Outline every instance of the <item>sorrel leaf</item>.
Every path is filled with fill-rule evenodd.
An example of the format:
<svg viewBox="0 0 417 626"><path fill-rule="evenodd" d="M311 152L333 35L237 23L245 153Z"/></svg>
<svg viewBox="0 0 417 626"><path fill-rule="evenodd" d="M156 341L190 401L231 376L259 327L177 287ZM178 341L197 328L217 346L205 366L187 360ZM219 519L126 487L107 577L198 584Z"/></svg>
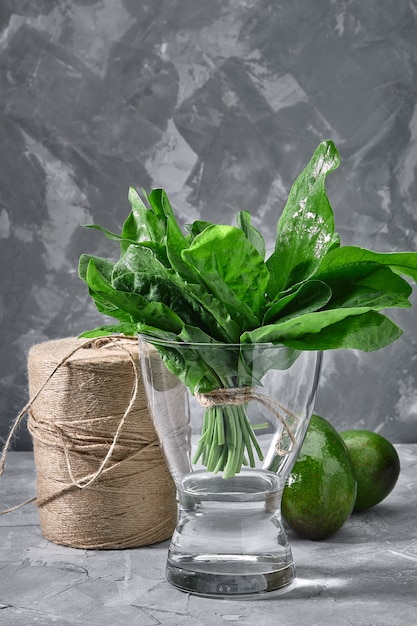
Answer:
<svg viewBox="0 0 417 626"><path fill-rule="evenodd" d="M292 187L286 204L277 226L277 234L274 252L267 261L267 266L270 272L270 282L268 286L268 294L272 299L281 291L285 290L289 285L297 283L311 276L319 265L321 260L335 242L334 223L333 212L325 190L325 179L327 174L339 166L339 156L333 142L322 142L314 153L310 162L297 178Z"/></svg>

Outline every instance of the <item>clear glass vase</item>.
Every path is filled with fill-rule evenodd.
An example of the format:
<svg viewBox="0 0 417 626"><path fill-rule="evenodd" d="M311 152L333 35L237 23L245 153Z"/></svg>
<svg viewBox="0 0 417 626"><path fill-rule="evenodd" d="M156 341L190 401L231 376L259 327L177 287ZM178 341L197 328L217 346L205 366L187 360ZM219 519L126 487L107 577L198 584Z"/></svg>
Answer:
<svg viewBox="0 0 417 626"><path fill-rule="evenodd" d="M283 489L306 432L313 408L321 370L321 353L265 344L250 345L183 343L140 337L141 370L150 411L165 459L176 485L178 505L177 523L169 548L166 571L167 580L183 591L210 597L248 597L285 591L295 578L295 570L291 549L282 523L280 510Z"/></svg>

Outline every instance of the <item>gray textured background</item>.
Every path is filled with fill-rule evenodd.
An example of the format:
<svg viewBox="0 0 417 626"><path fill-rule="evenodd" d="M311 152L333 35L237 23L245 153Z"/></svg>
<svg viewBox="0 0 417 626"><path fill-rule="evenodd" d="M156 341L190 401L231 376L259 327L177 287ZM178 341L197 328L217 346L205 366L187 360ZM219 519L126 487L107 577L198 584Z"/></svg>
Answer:
<svg viewBox="0 0 417 626"><path fill-rule="evenodd" d="M381 251L416 249L417 87L417 0L317 0L313 2L261 0L75 0L1 0L0 11L0 437L6 437L10 423L27 399L26 356L30 346L41 341L75 335L104 321L89 301L84 284L77 278L77 261L83 251L110 257L117 248L98 233L81 228L81 224L95 222L117 231L128 213L127 187L164 187L183 223L198 217L234 224L236 210L249 209L268 242L272 243L276 223L291 184L321 139L334 139L341 155L342 167L328 178L328 190L343 244L353 243ZM397 442L417 441L416 313L414 309L392 313L406 333L394 344L378 353L327 352L316 409L340 428L363 427L375 430ZM30 440L23 426L14 446L30 447Z"/></svg>

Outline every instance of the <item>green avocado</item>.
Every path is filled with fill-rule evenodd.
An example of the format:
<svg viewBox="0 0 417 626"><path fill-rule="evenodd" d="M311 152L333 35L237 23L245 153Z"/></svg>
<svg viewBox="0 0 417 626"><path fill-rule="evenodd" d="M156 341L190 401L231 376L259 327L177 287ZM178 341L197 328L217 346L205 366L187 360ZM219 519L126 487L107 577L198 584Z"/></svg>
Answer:
<svg viewBox="0 0 417 626"><path fill-rule="evenodd" d="M333 426L326 419L313 414L298 456L290 474L283 492L282 505L282 514L288 525L300 536L312 540L321 540L329 537L339 530L351 514L355 503L357 486L353 465L345 443Z"/></svg>
<svg viewBox="0 0 417 626"><path fill-rule="evenodd" d="M377 433L366 430L348 430L340 433L349 451L353 464L357 480L357 493L354 510L359 511L375 506L388 496L396 484L400 471L400 462L397 452L392 443Z"/></svg>

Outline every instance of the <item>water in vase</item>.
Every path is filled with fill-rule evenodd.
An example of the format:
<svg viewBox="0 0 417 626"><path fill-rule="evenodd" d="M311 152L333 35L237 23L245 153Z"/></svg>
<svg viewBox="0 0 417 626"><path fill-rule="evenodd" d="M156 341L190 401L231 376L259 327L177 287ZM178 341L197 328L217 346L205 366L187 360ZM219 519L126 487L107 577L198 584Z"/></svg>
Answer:
<svg viewBox="0 0 417 626"><path fill-rule="evenodd" d="M167 577L170 582L181 589L210 597L247 596L254 594L276 592L285 588L291 583L295 575L291 550L280 519L280 503L284 486L276 474L263 470L244 470L234 477L225 479L219 474L209 474L203 471L192 472L184 477L178 491L178 522L170 547L167 564Z"/></svg>

